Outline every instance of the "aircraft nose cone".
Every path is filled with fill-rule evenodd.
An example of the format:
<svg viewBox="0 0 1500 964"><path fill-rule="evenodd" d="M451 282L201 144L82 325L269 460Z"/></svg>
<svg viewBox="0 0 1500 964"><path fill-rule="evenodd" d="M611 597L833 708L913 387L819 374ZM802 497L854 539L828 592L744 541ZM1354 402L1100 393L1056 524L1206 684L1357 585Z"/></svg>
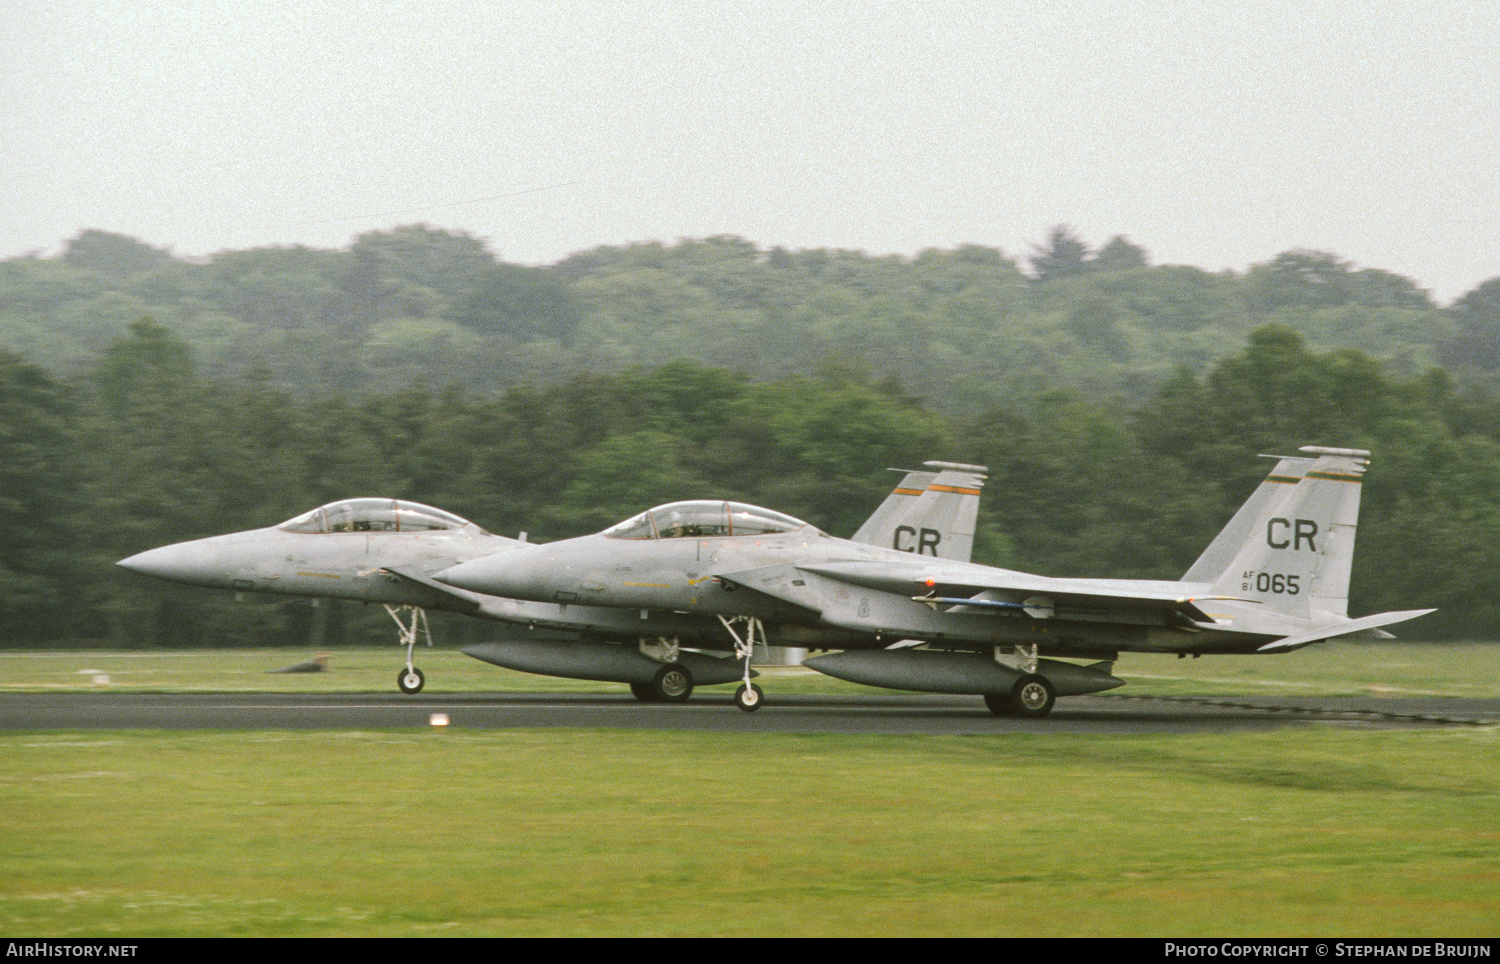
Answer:
<svg viewBox="0 0 1500 964"><path fill-rule="evenodd" d="M189 542L166 546L138 553L117 562L118 566L137 573L169 581L201 585L215 586L228 583L232 578L218 552L198 543Z"/></svg>
<svg viewBox="0 0 1500 964"><path fill-rule="evenodd" d="M157 578L174 579L181 570L181 554L174 545L144 551L118 561L117 565L128 570Z"/></svg>
<svg viewBox="0 0 1500 964"><path fill-rule="evenodd" d="M465 562L435 574L433 578L442 583L482 594L524 599L549 598L546 586L541 585L533 560L513 558L517 554L504 554Z"/></svg>

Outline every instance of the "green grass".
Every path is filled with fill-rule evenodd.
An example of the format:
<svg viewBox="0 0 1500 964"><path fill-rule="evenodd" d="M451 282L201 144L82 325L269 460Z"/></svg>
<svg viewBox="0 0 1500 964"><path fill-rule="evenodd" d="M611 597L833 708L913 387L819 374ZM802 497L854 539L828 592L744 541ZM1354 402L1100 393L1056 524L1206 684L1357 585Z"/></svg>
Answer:
<svg viewBox="0 0 1500 964"><path fill-rule="evenodd" d="M1196 660L1151 654L1123 654L1114 670L1130 684L1121 693L1140 695L1426 695L1500 697L1500 643L1426 644L1403 642L1334 642L1286 655L1208 657ZM281 649L112 652L68 651L41 653L0 651L0 692L105 689L163 692L392 692L405 655L399 647L339 649L330 652L327 672L308 674L272 674L271 670L311 658L311 652ZM469 658L453 648L419 649L415 659L427 676L428 692L622 692L623 685L550 678L508 671ZM767 668L769 693L871 693L876 691L802 669ZM712 689L732 691L734 683ZM94 682L102 674L109 682Z"/></svg>
<svg viewBox="0 0 1500 964"><path fill-rule="evenodd" d="M1306 725L1266 734L1104 737L1036 733L962 737L661 733L627 731L119 732L0 733L0 931L31 936L742 935L1495 936L1500 918L1500 731L1484 728L1392 732ZM1128 656L1117 667L1135 693L1394 693L1493 696L1500 687L1500 647L1346 643L1276 657L1187 660ZM306 657L290 651L0 654L5 689L392 691L400 654L393 648L333 652L326 674L268 675L265 671ZM447 649L422 653L431 692L567 689L617 692L621 687L509 674ZM775 692L870 692L815 675L779 674L768 685Z"/></svg>
<svg viewBox="0 0 1500 964"><path fill-rule="evenodd" d="M869 737L560 731L273 733L64 733L0 735L0 931L43 936L262 935L1291 935L1492 936L1500 924L1500 739L1494 731L1359 732L1312 728L1257 735L1115 738L1065 736Z"/></svg>

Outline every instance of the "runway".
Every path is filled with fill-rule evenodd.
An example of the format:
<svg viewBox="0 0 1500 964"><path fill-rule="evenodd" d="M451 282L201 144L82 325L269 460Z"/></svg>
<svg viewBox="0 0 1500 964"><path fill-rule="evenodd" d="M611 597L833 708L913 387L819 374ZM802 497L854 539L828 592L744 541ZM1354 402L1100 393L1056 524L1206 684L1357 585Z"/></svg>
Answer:
<svg viewBox="0 0 1500 964"><path fill-rule="evenodd" d="M1172 698L1105 695L1066 698L1043 720L993 717L977 697L901 694L838 696L771 695L763 709L750 715L735 708L727 695L701 695L681 705L642 704L627 695L575 694L334 694L330 695L242 694L64 693L0 693L0 730L137 729L247 730L254 729L388 729L429 727L434 714L445 714L452 729L596 728L744 733L921 734L1069 733L1094 734L1249 732L1312 724L1365 728L1420 728L1500 724L1500 699L1361 697L1331 698L1222 697L1218 698Z"/></svg>

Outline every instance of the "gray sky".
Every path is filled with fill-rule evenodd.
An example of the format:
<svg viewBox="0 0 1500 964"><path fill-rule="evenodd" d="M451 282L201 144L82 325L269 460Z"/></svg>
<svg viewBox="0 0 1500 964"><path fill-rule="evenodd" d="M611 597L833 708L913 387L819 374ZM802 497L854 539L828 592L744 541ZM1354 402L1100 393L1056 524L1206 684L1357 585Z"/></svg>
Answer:
<svg viewBox="0 0 1500 964"><path fill-rule="evenodd" d="M55 251L85 227L120 232L185 256L266 245L346 246L358 233L418 222L475 234L506 260L540 265L597 245L735 233L763 246L856 248L880 255L977 242L1023 257L1057 223L1069 223L1094 247L1121 233L1148 249L1154 262L1241 269L1292 248L1314 248L1411 277L1446 303L1500 271L1500 2L1166 0L896 3L800 2L342 2L0 0L0 257Z"/></svg>

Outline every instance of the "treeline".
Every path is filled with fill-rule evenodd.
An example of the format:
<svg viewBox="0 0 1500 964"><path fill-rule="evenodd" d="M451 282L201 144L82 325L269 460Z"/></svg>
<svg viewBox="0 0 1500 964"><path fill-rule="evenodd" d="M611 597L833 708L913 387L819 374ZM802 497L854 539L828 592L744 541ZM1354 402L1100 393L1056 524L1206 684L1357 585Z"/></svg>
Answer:
<svg viewBox="0 0 1500 964"><path fill-rule="evenodd" d="M205 378L237 378L249 372L294 394L372 397L415 382L481 392L657 366L679 358L739 372L756 381L817 373L832 359L880 379L893 377L936 409L966 417L1062 386L1132 408L1181 366L1202 376L1213 364L1242 350L1250 333L1270 323L1292 328L1316 351L1357 348L1403 378L1441 364L1465 384L1495 385L1500 372L1500 277L1440 307L1414 281L1379 269L1356 267L1332 254L1293 250L1241 274L1150 264L1147 251L1118 236L1096 250L1063 228L1022 261L979 245L882 258L853 251L764 249L737 237L595 248L542 268L503 263L470 236L416 226L362 235L346 250L262 247L190 261L124 236L85 230L57 258L25 257L0 261L0 343L52 372L73 378L91 369L138 318L149 316L189 344Z"/></svg>
<svg viewBox="0 0 1500 964"><path fill-rule="evenodd" d="M1251 333L1246 349L1198 374L1182 368L1127 410L1074 390L1033 393L968 414L940 410L863 367L825 363L814 375L755 380L742 371L685 360L476 392L458 383L437 389L409 386L352 397L290 392L263 370L232 379L203 369L187 342L161 323L138 319L83 372L59 376L10 352L0 352L0 613L8 646L92 640L120 646L383 641L395 634L383 611L253 598L247 605L222 594L155 583L112 565L127 554L165 543L276 523L323 502L364 494L409 498L457 512L496 532L548 540L597 530L643 507L679 498L724 497L761 504L799 516L839 536L851 533L895 481L887 470L933 458L990 465L975 559L1055 575L1176 578L1270 467L1257 453L1289 454L1309 443L1372 449L1354 577L1353 613L1438 605L1410 634L1433 638L1495 635L1500 584L1500 400L1463 389L1439 368L1400 376L1357 350L1316 352L1292 329L1274 324ZM470 638L485 626L454 619L444 631Z"/></svg>

